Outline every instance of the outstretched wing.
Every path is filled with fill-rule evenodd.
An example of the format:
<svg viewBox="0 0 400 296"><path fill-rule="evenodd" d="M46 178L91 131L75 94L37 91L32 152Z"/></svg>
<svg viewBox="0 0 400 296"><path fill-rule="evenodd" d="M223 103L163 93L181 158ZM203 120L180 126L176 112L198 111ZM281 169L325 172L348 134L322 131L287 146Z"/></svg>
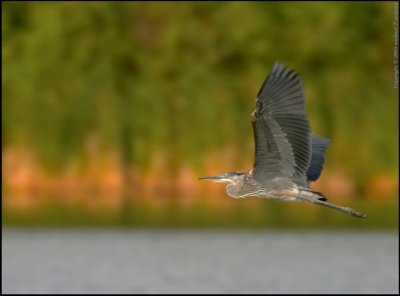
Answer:
<svg viewBox="0 0 400 296"><path fill-rule="evenodd" d="M302 185L306 184L306 172L310 165L311 153L311 139L309 123L305 114L305 105L304 94L302 84L298 76L295 72L284 67L281 62L276 62L271 72L268 76L261 88L257 96L256 107L252 114L252 119L255 142L255 159L253 173L254 177L257 181L262 182L268 179L280 176L290 178L294 181Z"/></svg>
<svg viewBox="0 0 400 296"><path fill-rule="evenodd" d="M330 141L329 139L321 137L318 137L313 135L312 138L312 153L310 165L308 169L306 174L307 178L307 181L312 182L317 180L321 174L325 160L325 153Z"/></svg>

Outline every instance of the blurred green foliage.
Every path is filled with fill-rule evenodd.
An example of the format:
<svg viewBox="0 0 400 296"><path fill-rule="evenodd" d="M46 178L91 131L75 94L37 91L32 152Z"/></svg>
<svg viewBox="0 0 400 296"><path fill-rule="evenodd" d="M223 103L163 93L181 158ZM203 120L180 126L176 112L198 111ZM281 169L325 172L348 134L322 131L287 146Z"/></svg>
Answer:
<svg viewBox="0 0 400 296"><path fill-rule="evenodd" d="M257 92L274 61L279 60L300 73L305 87L308 113L314 132L333 139L328 152L327 167L342 167L359 184L375 173L396 174L398 161L398 94L394 87L393 60L393 2L106 2L2 2L2 127L3 147L27 147L38 155L44 167L54 172L61 172L69 162L84 166L88 158L84 148L87 140L94 135L99 140L102 152L117 151L134 167L145 170L154 154L158 153L166 159L171 173L186 163L200 172L205 156L227 147L233 147L237 163L231 165L240 165L253 157L253 137L249 119Z"/></svg>

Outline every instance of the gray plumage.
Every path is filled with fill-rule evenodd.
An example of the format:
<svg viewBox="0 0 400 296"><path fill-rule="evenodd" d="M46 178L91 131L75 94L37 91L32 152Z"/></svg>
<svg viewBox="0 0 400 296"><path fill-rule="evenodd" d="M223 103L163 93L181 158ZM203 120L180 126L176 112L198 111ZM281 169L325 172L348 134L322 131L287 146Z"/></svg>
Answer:
<svg viewBox="0 0 400 296"><path fill-rule="evenodd" d="M255 143L254 168L246 173L232 172L214 176L207 176L199 179L208 179L219 182L227 182L226 191L231 197L240 198L251 196L292 201L303 200L339 210L356 217L365 217L365 215L349 208L338 206L327 202L325 197L320 193L309 189L309 183L317 180L321 174L325 160L325 153L330 140L325 138L312 135L309 122L306 116L304 91L300 78L294 71L284 67L282 63L276 62L257 95L256 106L251 117Z"/></svg>
<svg viewBox="0 0 400 296"><path fill-rule="evenodd" d="M330 142L330 140L325 138L319 137L313 135L312 138L312 152L311 161L308 169L306 174L307 180L308 182L316 181L319 177L322 171L325 160L325 153L328 146Z"/></svg>
<svg viewBox="0 0 400 296"><path fill-rule="evenodd" d="M302 84L297 74L283 67L281 63L277 62L270 73L258 94L256 102L256 109L253 111L252 118L256 147L255 152L254 175L255 179L262 183L266 180L276 177L285 177L289 178L297 184L302 186L306 186L306 178L305 174L309 166L311 157L311 136L309 123L306 117L305 112L304 94Z"/></svg>

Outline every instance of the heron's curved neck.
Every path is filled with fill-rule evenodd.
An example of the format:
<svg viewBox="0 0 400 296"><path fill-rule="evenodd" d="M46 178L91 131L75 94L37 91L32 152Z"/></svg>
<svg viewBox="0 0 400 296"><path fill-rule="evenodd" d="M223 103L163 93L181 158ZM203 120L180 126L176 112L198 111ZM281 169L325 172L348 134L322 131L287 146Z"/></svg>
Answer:
<svg viewBox="0 0 400 296"><path fill-rule="evenodd" d="M240 198L244 196L246 194L244 189L244 181L245 175L240 175L235 182L231 182L226 185L226 190L228 195L234 198Z"/></svg>

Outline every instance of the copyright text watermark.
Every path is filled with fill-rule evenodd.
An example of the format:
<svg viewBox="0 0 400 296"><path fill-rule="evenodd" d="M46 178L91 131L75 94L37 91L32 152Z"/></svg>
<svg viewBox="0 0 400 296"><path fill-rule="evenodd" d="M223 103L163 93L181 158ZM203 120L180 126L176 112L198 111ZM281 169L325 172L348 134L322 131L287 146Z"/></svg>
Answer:
<svg viewBox="0 0 400 296"><path fill-rule="evenodd" d="M394 88L398 89L399 79L399 72L398 65L399 67L398 56L398 6L398 2L394 0L393 5L393 18L394 16L393 23L394 42L393 49L393 61L394 81Z"/></svg>

